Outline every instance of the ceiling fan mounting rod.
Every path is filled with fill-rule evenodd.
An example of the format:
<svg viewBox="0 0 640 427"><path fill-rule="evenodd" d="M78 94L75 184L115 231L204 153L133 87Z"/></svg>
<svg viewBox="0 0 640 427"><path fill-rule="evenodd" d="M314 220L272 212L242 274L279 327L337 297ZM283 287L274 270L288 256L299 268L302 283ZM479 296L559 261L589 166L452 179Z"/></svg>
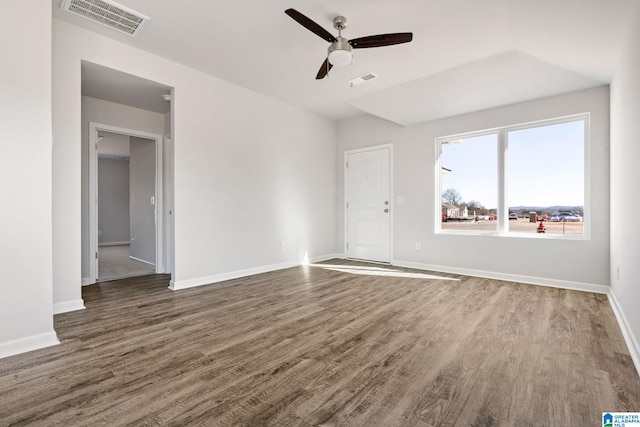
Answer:
<svg viewBox="0 0 640 427"><path fill-rule="evenodd" d="M347 21L346 17L342 16L336 16L333 20L333 24L334 28L340 32L347 27Z"/></svg>

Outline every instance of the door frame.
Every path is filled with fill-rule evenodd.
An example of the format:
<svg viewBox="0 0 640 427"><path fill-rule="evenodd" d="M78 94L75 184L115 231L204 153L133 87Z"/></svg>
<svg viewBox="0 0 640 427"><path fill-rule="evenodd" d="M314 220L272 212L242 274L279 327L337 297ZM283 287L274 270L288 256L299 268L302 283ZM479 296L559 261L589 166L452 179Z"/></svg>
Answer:
<svg viewBox="0 0 640 427"><path fill-rule="evenodd" d="M390 211L389 220L389 262L391 265L394 261L394 213L395 209L394 196L394 172L393 167L394 163L393 148L394 147L392 143L378 145L356 149L348 150L344 151L343 170L344 191L343 198L343 215L344 219L343 246L343 252L346 258L348 258L348 251L347 247L348 235L348 213L347 206L348 184L348 179L347 162L349 154L355 154L370 151L385 149L389 149L389 207Z"/></svg>
<svg viewBox="0 0 640 427"><path fill-rule="evenodd" d="M89 253L89 284L96 283L98 276L98 159L97 145L98 141L98 131L104 131L129 136L139 137L155 141L156 171L155 182L155 228L156 250L155 273L164 273L164 208L163 173L164 169L163 152L163 135L93 122L89 122Z"/></svg>
<svg viewBox="0 0 640 427"><path fill-rule="evenodd" d="M174 158L173 154L174 150L173 141L170 134L165 134L163 143L164 155L164 171L163 175L164 181L163 187L164 195L164 249L164 267L165 273L171 274L173 279L174 265L174 225L173 216L174 194L173 182L174 180Z"/></svg>

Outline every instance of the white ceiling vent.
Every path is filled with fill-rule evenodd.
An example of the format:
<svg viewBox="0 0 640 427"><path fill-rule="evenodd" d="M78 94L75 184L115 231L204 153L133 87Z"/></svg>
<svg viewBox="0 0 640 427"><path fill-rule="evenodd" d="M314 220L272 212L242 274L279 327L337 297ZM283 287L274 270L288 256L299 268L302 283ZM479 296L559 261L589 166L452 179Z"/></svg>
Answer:
<svg viewBox="0 0 640 427"><path fill-rule="evenodd" d="M370 72L365 74L347 81L351 87L354 87L372 80L378 78L379 76L374 73Z"/></svg>
<svg viewBox="0 0 640 427"><path fill-rule="evenodd" d="M62 9L131 36L136 38L148 22L150 18L117 3L109 0L64 0L62 4Z"/></svg>

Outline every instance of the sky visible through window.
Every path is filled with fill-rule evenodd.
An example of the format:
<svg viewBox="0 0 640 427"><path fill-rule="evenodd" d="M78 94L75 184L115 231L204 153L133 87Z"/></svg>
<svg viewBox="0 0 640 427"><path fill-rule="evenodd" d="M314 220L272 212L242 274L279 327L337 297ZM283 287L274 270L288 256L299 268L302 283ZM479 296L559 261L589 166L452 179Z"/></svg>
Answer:
<svg viewBox="0 0 640 427"><path fill-rule="evenodd" d="M508 206L583 206L584 202L584 121L577 121L508 132Z"/></svg>
<svg viewBox="0 0 640 427"><path fill-rule="evenodd" d="M451 171L442 175L442 192L452 188L459 193L462 200L467 203L474 201L480 202L485 208L495 209L497 205L497 134L467 138L442 145L442 167Z"/></svg>
<svg viewBox="0 0 640 427"><path fill-rule="evenodd" d="M507 203L509 207L526 206L531 207L568 206L584 206L584 120L575 121L516 130L508 132L507 173ZM498 138L497 133L465 139L442 145L442 167L451 171L442 174L442 192L452 188L457 191L464 202L477 201L486 208L494 210L497 206L497 142Z"/></svg>

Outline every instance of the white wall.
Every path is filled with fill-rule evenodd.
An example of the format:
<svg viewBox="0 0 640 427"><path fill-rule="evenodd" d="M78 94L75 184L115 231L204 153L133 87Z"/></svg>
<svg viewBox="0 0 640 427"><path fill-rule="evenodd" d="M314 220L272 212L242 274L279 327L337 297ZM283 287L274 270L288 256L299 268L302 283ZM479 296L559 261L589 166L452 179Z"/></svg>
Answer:
<svg viewBox="0 0 640 427"><path fill-rule="evenodd" d="M129 207L130 192L129 183L129 159L98 158L98 240L99 244L108 243L128 243L130 234Z"/></svg>
<svg viewBox="0 0 640 427"><path fill-rule="evenodd" d="M609 281L609 94L607 86L595 89L503 107L422 124L406 128L374 117L362 117L341 122L338 127L338 199L340 203L337 208L338 226L337 240L341 245L344 240L342 199L343 195L343 154L345 150L388 143L394 143L394 195L405 197L405 205L394 205L394 260L398 263L408 263L441 270L508 278L549 285L584 287L605 291ZM436 137L586 112L591 112L591 219L591 239L587 241L506 237L447 235L435 234L435 189L434 178L435 152L434 141ZM460 248L465 248L479 255L460 257ZM415 250L415 241L422 241L422 250Z"/></svg>
<svg viewBox="0 0 640 427"><path fill-rule="evenodd" d="M81 133L76 132L76 137L81 136L81 165L81 201L81 221L82 229L81 242L82 278L89 277L89 261L90 257L89 238L89 133L89 122L92 122L157 134L162 134L164 130L164 115L162 114L89 97L82 95L81 116ZM118 140L118 135L107 135L104 140L98 143L99 149L102 142L112 139L116 144L117 148L109 152L116 155L123 149L125 144ZM123 136L126 141L128 146L129 136ZM69 194L65 194L61 197L69 197ZM74 282L80 280L75 277Z"/></svg>
<svg viewBox="0 0 640 427"><path fill-rule="evenodd" d="M611 207L611 278L612 292L629 333L627 342L631 341L632 353L636 367L640 370L640 313L638 306L640 299L640 228L635 225L640 209L640 200L637 196L640 177L640 5L632 19L626 45L622 48L619 64L611 86Z"/></svg>
<svg viewBox="0 0 640 427"><path fill-rule="evenodd" d="M0 212L0 259L3 286L0 301L0 357L58 343L53 327L52 290L52 211L51 174L52 143L51 104L51 3L38 0L7 0L0 3L0 55L2 62L0 69L0 129L2 129L0 165L0 198L3 202Z"/></svg>
<svg viewBox="0 0 640 427"><path fill-rule="evenodd" d="M206 283L231 274L299 262L307 252L310 258L335 253L335 126L333 122L175 63L55 19L53 23L54 67L54 123L59 132L54 137L54 144L71 153L64 161L54 162L54 197L62 206L66 203L72 208L59 212L69 219L58 224L57 234L66 236L57 242L61 255L56 268L62 272L53 285L61 292L80 293L80 199L82 192L79 183L82 139L80 105L80 62L85 60L155 81L174 88L172 127L175 161L175 286L179 287ZM76 181L67 180L68 171L77 169Z"/></svg>

